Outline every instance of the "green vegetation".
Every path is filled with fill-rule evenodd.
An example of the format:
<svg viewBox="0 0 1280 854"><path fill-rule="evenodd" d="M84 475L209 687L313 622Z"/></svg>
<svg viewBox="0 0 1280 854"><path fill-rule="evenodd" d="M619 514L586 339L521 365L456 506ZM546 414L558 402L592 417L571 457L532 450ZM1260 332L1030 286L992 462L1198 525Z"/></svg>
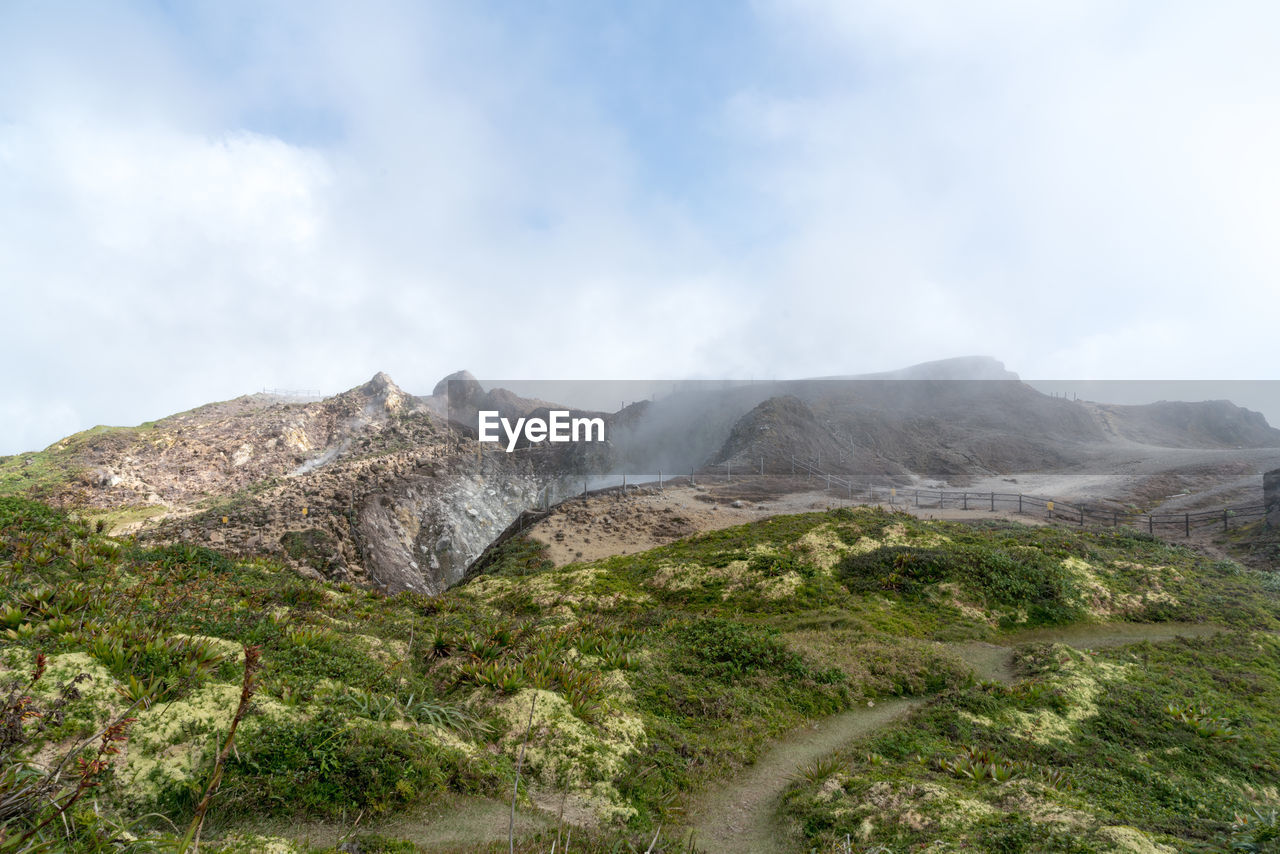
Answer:
<svg viewBox="0 0 1280 854"><path fill-rule="evenodd" d="M109 510L81 510L79 514L101 532L111 534L131 529L140 524L169 512L169 508L162 505L150 504L137 504L117 507Z"/></svg>
<svg viewBox="0 0 1280 854"><path fill-rule="evenodd" d="M25 453L0 458L0 495L22 495L49 500L86 487L82 480L86 473L81 461L87 452L96 452L105 455L122 450L145 438L154 428L154 423L149 422L137 427L118 427L98 426L67 437L42 451Z"/></svg>
<svg viewBox="0 0 1280 854"><path fill-rule="evenodd" d="M1099 852L1118 850L1277 850L1274 835L1268 847L1234 847L1276 808L1280 749L1280 638L1267 634L1236 632L1159 644L1140 644L1090 655L1053 644L1031 645L1020 653L1022 679L1011 685L983 683L948 691L910 720L882 732L791 789L785 810L812 843L833 849L848 835L862 846L907 850L922 842L946 841L959 850Z"/></svg>
<svg viewBox="0 0 1280 854"><path fill-rule="evenodd" d="M1217 537L1218 541L1229 547L1233 553L1248 564L1270 573L1273 591L1280 592L1280 534L1280 525L1268 525L1263 519L1233 528Z"/></svg>
<svg viewBox="0 0 1280 854"><path fill-rule="evenodd" d="M317 528L309 528L301 531L288 531L282 536L281 545L290 557L325 574L331 572L333 563L338 562L338 551L336 539L327 531Z"/></svg>
<svg viewBox="0 0 1280 854"><path fill-rule="evenodd" d="M1280 748L1280 641L1280 605L1258 574L1135 534L934 523L872 509L781 517L680 541L645 553L554 568L534 541L515 538L498 549L488 573L436 599L314 583L268 562L236 560L200 546L147 548L109 538L36 502L0 497L0 697L7 710L0 732L0 853L23 835L74 850L163 850L194 817L241 696L244 647L260 650L261 668L205 823L203 850L306 850L306 846L255 836L253 823L325 820L364 828L360 850L413 851L380 823L457 797L510 797L517 758L523 750L521 797L564 806L575 822L574 851L643 850L662 826L675 846L684 803L755 759L770 740L802 724L885 696L929 698L911 722L882 730L865 744L806 769L787 796L785 813L812 847L898 850L935 840L993 851L1099 851L1155 842L1266 845L1278 800L1273 780ZM1105 620L1210 622L1239 630L1211 638L1117 648L1094 656L1047 644L1020 647L1020 679L1008 685L975 681L954 642L1005 639L1021 629ZM327 559L328 542L304 530L284 546L311 566ZM547 852L558 830L527 832L518 850ZM66 756L76 774L49 775L49 756ZM33 780L42 797L10 800Z"/></svg>

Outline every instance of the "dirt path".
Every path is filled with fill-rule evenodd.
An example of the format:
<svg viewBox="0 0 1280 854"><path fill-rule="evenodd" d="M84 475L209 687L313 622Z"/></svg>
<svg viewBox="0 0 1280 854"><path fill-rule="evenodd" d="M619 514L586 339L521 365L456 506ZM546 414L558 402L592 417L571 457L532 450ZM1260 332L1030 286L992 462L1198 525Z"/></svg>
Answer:
<svg viewBox="0 0 1280 854"><path fill-rule="evenodd" d="M391 838L411 840L420 851L447 854L470 850L477 846L507 841L510 802L493 799L455 795L431 804L420 812L403 814L391 819L371 819L362 816L362 821L350 824L314 819L279 821L266 820L245 823L233 822L231 826L220 829L236 834L255 834L284 837L318 847L333 847L345 840L366 833L375 833ZM515 826L517 838L540 829L555 828L555 814L526 808L518 811Z"/></svg>
<svg viewBox="0 0 1280 854"><path fill-rule="evenodd" d="M896 699L853 709L794 731L767 751L738 777L708 793L690 812L690 822L698 849L709 854L751 852L784 852L792 849L778 827L775 816L779 797L794 775L810 762L837 751L850 742L903 717L922 704L922 700Z"/></svg>
<svg viewBox="0 0 1280 854"><path fill-rule="evenodd" d="M897 699L856 708L793 731L764 751L754 764L732 780L722 781L687 810L699 849L712 854L735 854L742 852L785 854L799 849L799 843L789 838L777 820L778 800L792 778L808 764L903 717L926 701ZM1145 640L1161 641L1180 636L1203 636L1223 630L1219 627L1199 624L1169 623L1161 624L1104 624L1033 630L1002 639L1003 643L969 642L948 645L971 666L978 678L1009 682L1015 680L1011 659L1013 647L1024 642L1053 641L1084 649L1114 647Z"/></svg>

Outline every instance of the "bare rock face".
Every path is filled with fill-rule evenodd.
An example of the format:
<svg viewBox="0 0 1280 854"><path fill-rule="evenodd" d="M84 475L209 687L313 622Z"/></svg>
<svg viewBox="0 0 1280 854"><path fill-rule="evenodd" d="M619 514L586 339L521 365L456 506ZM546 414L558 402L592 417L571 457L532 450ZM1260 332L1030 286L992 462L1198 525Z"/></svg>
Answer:
<svg viewBox="0 0 1280 854"><path fill-rule="evenodd" d="M402 413L406 408L406 404L410 400L409 396L398 387L386 373L378 372L369 382L358 388L356 392L368 400L368 406L381 411L388 415L396 415Z"/></svg>
<svg viewBox="0 0 1280 854"><path fill-rule="evenodd" d="M513 469L500 458L483 461L472 459L455 461L448 477L408 478L366 501L360 509L357 527L359 540L364 546L365 566L371 580L382 589L392 592L409 590L435 596L462 578L468 566L522 511L545 499L549 484L526 466Z"/></svg>
<svg viewBox="0 0 1280 854"><path fill-rule="evenodd" d="M98 511L146 505L167 513L185 513L195 505L282 478L299 476L352 456L368 456L411 445L429 445L443 440L446 431L439 419L433 419L425 403L401 390L384 372L363 385L321 401L304 401L268 394L255 394L211 404L136 427L99 427L65 438L42 453L73 476L37 497Z"/></svg>
<svg viewBox="0 0 1280 854"><path fill-rule="evenodd" d="M556 501L571 488L557 473L565 458L555 452L475 456L469 445L445 441L371 458L346 459L275 484L250 497L198 513L164 519L145 534L156 539L206 543L243 556L270 554L310 577L367 584L392 594L407 590L436 596L463 577L467 567L524 509Z"/></svg>
<svg viewBox="0 0 1280 854"><path fill-rule="evenodd" d="M165 514L140 533L147 538L205 543L242 556L269 554L311 577L367 584L391 593L408 590L435 596L462 578L468 565L523 511L555 499L562 476L593 463L580 448L563 445L479 456L459 426L447 422L436 399L408 395L382 372L363 385L319 402L295 403L261 395L208 406L154 423L155 434L140 438L131 432L91 445L96 464L85 477L100 507L122 506L142 500L164 505ZM487 407L489 395L464 371L451 379ZM526 412L543 404L496 389L505 404Z"/></svg>

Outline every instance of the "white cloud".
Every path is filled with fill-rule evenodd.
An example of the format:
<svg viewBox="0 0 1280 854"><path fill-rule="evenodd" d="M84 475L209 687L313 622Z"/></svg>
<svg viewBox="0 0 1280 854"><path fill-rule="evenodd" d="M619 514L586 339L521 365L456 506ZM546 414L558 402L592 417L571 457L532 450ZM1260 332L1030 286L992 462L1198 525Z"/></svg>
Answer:
<svg viewBox="0 0 1280 854"><path fill-rule="evenodd" d="M766 75L712 67L727 94L715 115L679 114L637 136L600 104L599 92L630 83L628 67L578 67L556 36L554 15L527 31L480 12L418 4L188 7L180 19L139 8L68 16L33 5L0 23L0 288L15 325L0 352L13 365L0 453L46 444L76 425L137 421L264 386L345 388L385 369L411 390L429 390L441 374L463 366L488 377L790 376L888 368L954 354L991 353L1027 376L1266 376L1276 313L1280 182L1279 66L1268 40L1280 13L1267 6L1088 2L968 3L797 1L756 3ZM675 137L700 151L706 173L652 183Z"/></svg>
<svg viewBox="0 0 1280 854"><path fill-rule="evenodd" d="M74 424L131 423L265 386L344 388L383 368L411 390L428 391L443 373L464 366L487 376L642 373L681 375L707 344L732 330L701 327L705 306L724 302L723 282L700 274L698 227L637 187L625 141L583 105L540 88L535 68L521 78L519 52L488 69L448 40L447 23L415 7L379 17L336 6L318 14L252 16L252 47L227 77L203 82L192 70L155 79L141 106L118 113L82 96L138 78L127 57L71 58L55 79L37 75L22 97L0 98L0 204L0 280L13 315L40 318L1 344L7 358L31 366L14 379L9 392L20 401L0 438L4 452L42 446L67 431L67 413L50 406L54 396L74 401ZM310 143L287 141L289 127L254 131L225 122L236 101L252 107L275 97L321 108L336 122L333 136ZM142 25L128 31L136 53L159 52L171 35ZM680 342L652 352L656 335L687 329ZM472 33L481 44L498 37Z"/></svg>
<svg viewBox="0 0 1280 854"><path fill-rule="evenodd" d="M743 92L729 107L727 120L758 141L762 154L749 165L763 196L792 212L793 224L777 274L828 294L824 313L839 306L840 283L864 283L845 304L851 324L873 349L903 328L937 327L947 317L968 333L963 352L992 352L1027 374L1133 376L1192 370L1226 377L1258 372L1268 348L1265 316L1280 309L1280 294L1268 287L1280 262L1272 239L1277 209L1277 63L1265 35L1277 13L1257 3L1206 10L1203 6L1093 3L849 3L808 0L760 6L818 70L819 84L798 93ZM1193 328L1198 362L1179 358L1155 329ZM915 282L935 282L950 300L919 300ZM856 306L879 309L859 320Z"/></svg>
<svg viewBox="0 0 1280 854"><path fill-rule="evenodd" d="M26 185L28 194L39 193L47 209L45 221L31 224L45 233L61 231L85 252L146 262L146 267L168 258L189 262L191 253L233 252L252 268L281 253L304 254L315 248L325 216L325 193L331 173L322 155L265 136L239 131L208 138L162 126L131 128L82 122L70 122L52 126L10 125L0 137L5 171Z"/></svg>

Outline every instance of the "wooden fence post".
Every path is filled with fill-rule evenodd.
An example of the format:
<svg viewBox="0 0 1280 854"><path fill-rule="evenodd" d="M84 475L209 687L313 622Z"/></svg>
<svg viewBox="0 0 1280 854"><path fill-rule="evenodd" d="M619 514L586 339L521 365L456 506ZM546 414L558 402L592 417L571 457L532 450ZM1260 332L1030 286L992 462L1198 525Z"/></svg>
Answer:
<svg viewBox="0 0 1280 854"><path fill-rule="evenodd" d="M1185 535L1188 539L1190 535L1189 512L1184 514Z"/></svg>

